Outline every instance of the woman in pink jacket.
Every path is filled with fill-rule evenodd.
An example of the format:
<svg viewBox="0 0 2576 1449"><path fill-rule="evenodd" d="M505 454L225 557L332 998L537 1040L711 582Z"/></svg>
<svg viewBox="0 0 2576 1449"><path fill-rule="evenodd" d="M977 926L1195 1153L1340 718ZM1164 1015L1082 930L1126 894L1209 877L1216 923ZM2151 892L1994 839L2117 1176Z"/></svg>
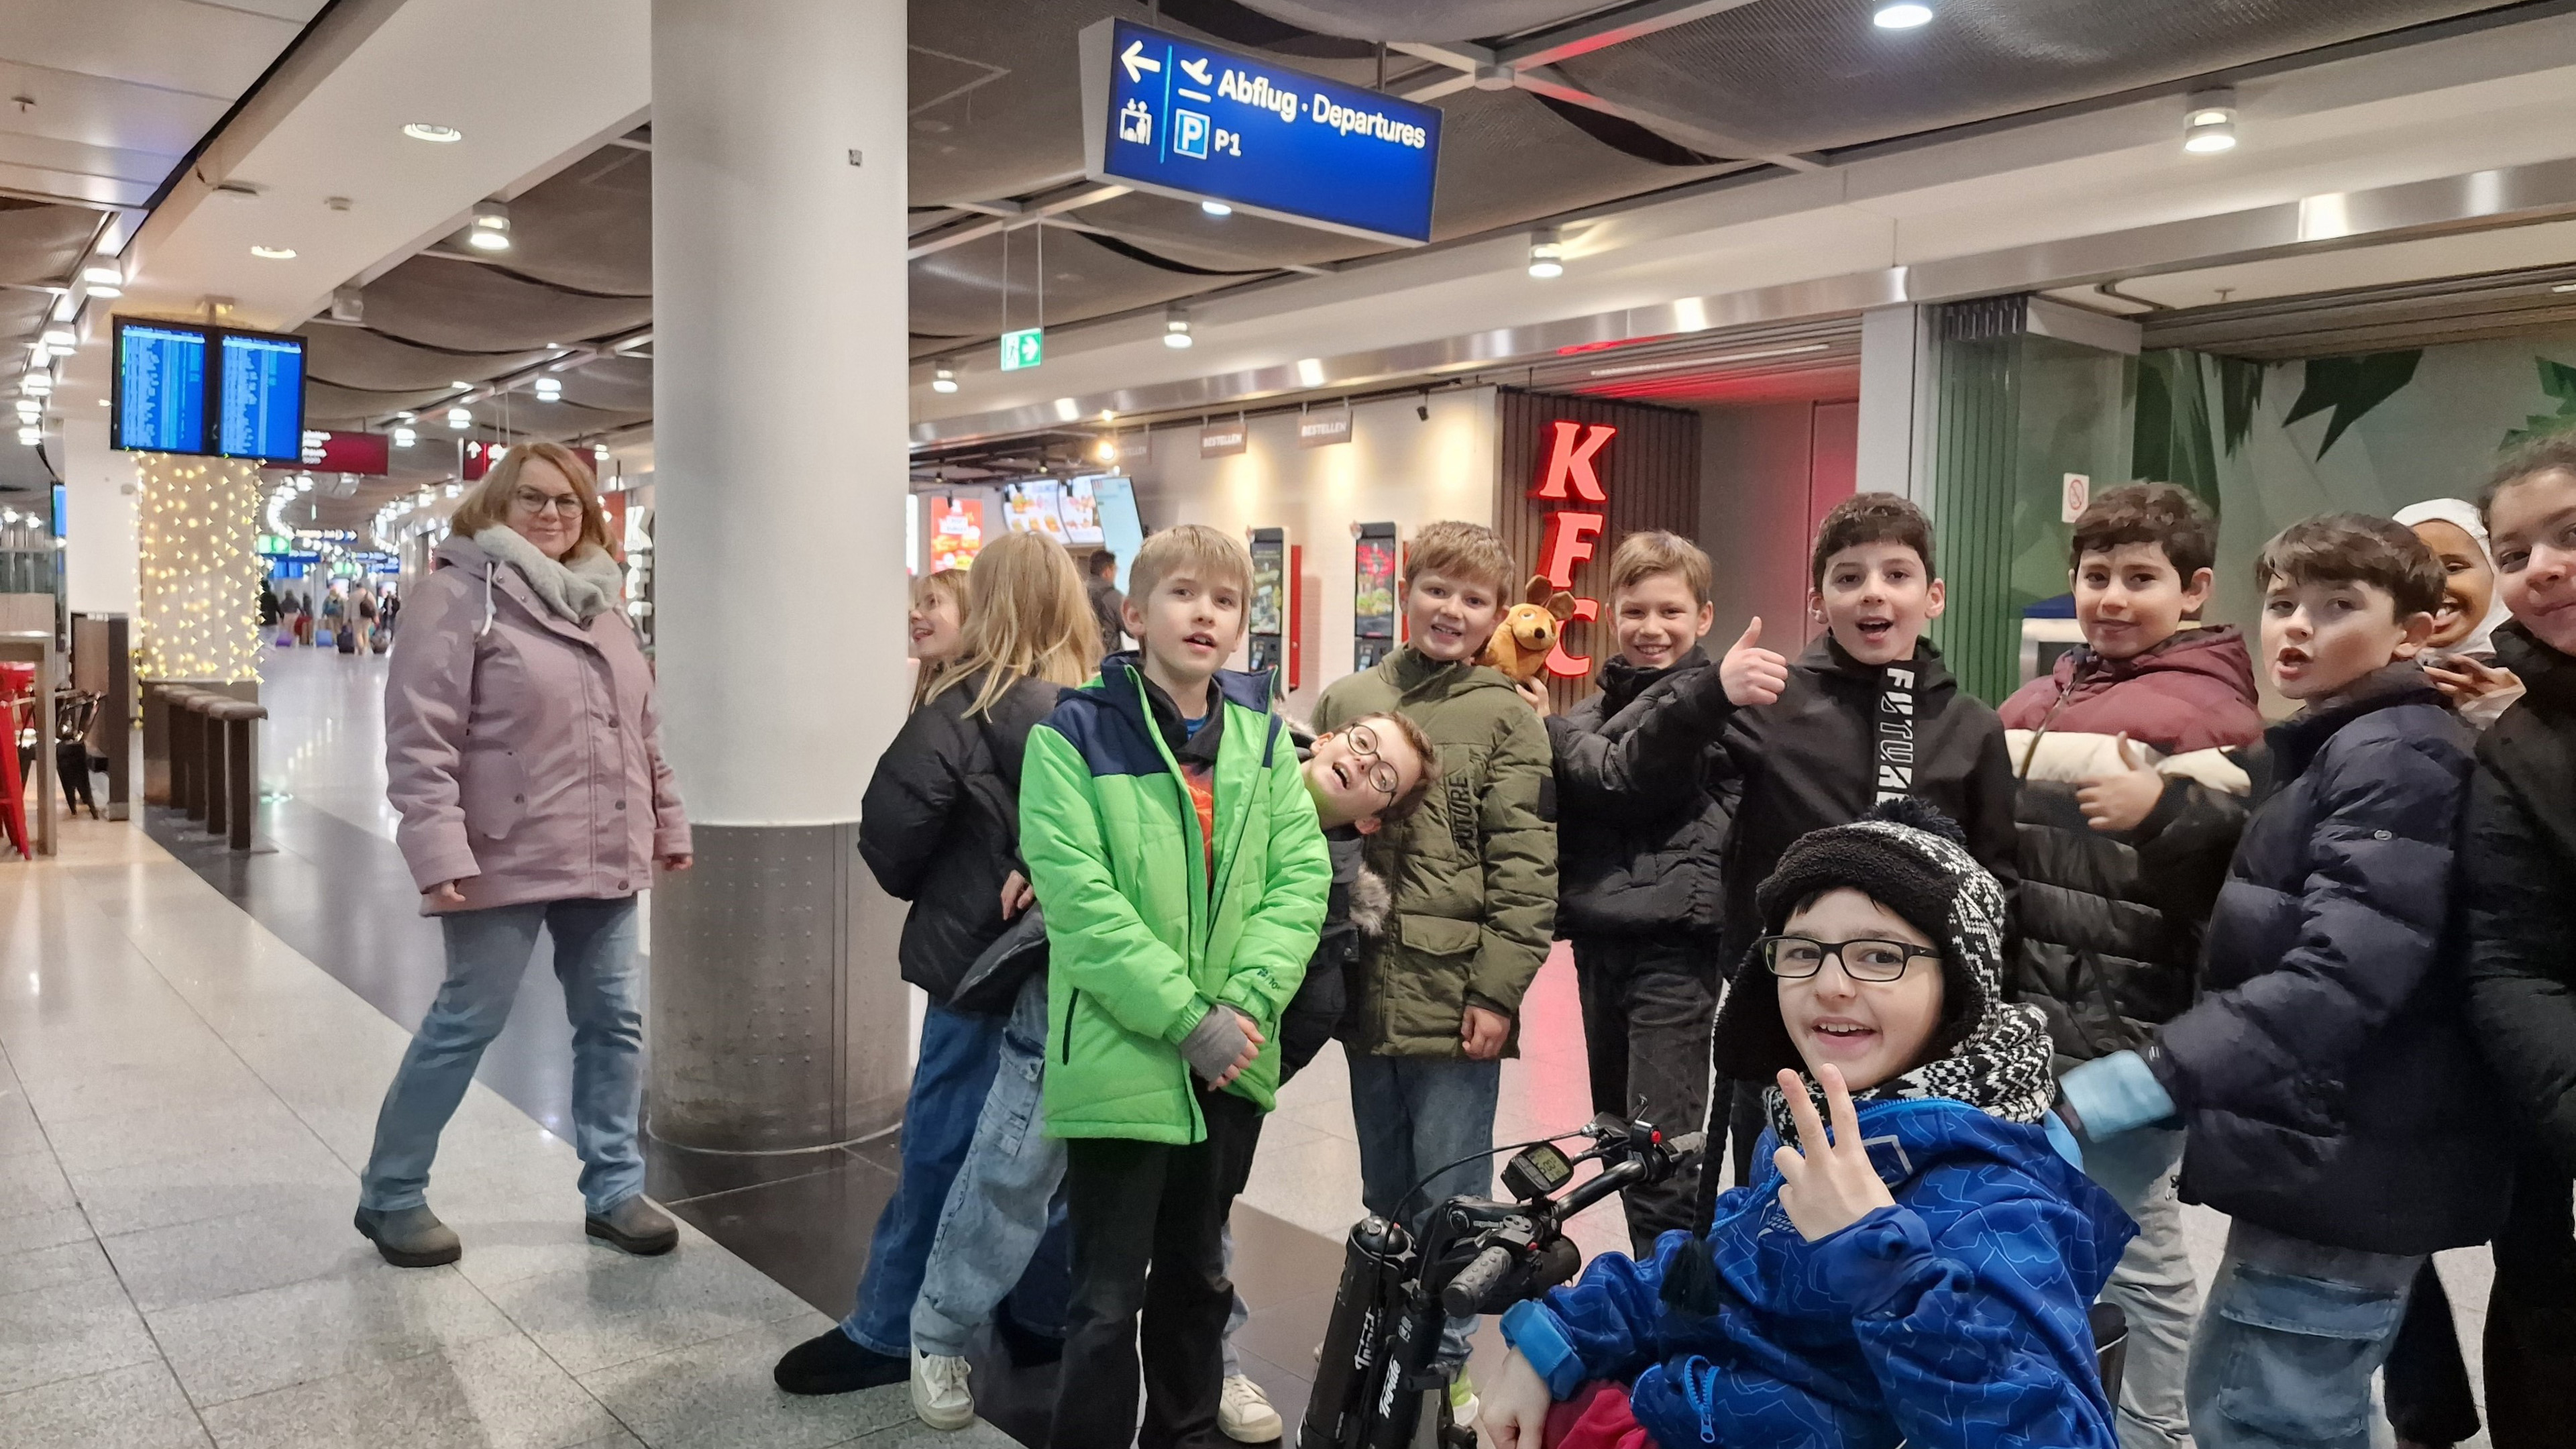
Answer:
<svg viewBox="0 0 2576 1449"><path fill-rule="evenodd" d="M445 939L448 974L382 1105L355 1225L394 1266L429 1267L459 1258L460 1239L428 1210L424 1195L440 1132L464 1096L485 1046L501 1031L541 926L550 933L574 1031L573 1115L588 1233L632 1254L666 1253L678 1240L673 1222L642 1197L640 1022L635 945L636 896L656 864L675 871L691 863L690 831L658 743L653 676L621 607L622 585L587 462L565 448L541 443L515 446L456 511L435 572L413 590L401 644L391 655L385 705L390 800L401 816L396 840Z"/></svg>

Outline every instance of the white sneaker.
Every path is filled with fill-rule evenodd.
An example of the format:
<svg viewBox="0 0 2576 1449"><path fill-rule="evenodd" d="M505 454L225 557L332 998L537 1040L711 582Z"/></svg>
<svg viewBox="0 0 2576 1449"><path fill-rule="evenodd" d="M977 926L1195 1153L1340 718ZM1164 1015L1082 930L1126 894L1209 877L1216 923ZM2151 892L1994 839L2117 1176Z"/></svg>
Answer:
<svg viewBox="0 0 2576 1449"><path fill-rule="evenodd" d="M910 1399L917 1417L930 1428L946 1431L960 1429L972 1423L977 1415L968 1385L969 1365L964 1357L926 1354L916 1347L911 1350Z"/></svg>
<svg viewBox="0 0 2576 1449"><path fill-rule="evenodd" d="M1260 1444L1280 1440L1284 1433L1284 1422L1259 1385L1247 1376L1237 1374L1226 1378L1223 1383L1219 1408L1219 1427L1227 1437L1241 1443Z"/></svg>

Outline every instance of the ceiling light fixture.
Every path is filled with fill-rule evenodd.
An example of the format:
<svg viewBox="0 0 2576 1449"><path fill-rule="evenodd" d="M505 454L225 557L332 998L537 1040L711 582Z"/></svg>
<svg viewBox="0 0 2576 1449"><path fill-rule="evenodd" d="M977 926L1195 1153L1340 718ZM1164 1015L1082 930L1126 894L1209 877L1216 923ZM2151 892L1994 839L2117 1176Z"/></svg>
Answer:
<svg viewBox="0 0 2576 1449"><path fill-rule="evenodd" d="M283 260L294 259L298 254L293 247L278 247L254 244L249 248L251 255L257 258L271 260Z"/></svg>
<svg viewBox="0 0 2576 1449"><path fill-rule="evenodd" d="M1120 450L1118 442L1113 438L1101 438L1095 447L1095 456L1098 461L1104 463L1112 463L1117 460Z"/></svg>
<svg viewBox="0 0 2576 1449"><path fill-rule="evenodd" d="M551 377L540 377L534 384L534 391L540 401L552 402L561 400L563 384L559 378Z"/></svg>
<svg viewBox="0 0 2576 1449"><path fill-rule="evenodd" d="M401 129L403 134L410 138L427 142L446 144L461 141L463 132L455 128L432 123L415 122L405 124Z"/></svg>
<svg viewBox="0 0 2576 1449"><path fill-rule="evenodd" d="M1919 3L1895 3L1883 5L1873 15L1874 25L1884 29L1908 29L1923 26L1934 18L1931 6Z"/></svg>
<svg viewBox="0 0 2576 1449"><path fill-rule="evenodd" d="M448 410L446 417L447 424L451 429L462 431L470 428L474 420L471 410L464 407L456 407Z"/></svg>
<svg viewBox="0 0 2576 1449"><path fill-rule="evenodd" d="M1540 279L1551 279L1563 275L1563 245L1559 231L1555 227L1540 228L1532 233L1527 269L1528 276Z"/></svg>
<svg viewBox="0 0 2576 1449"><path fill-rule="evenodd" d="M40 340L47 346L68 354L76 345L76 336L69 328L51 328L42 332Z"/></svg>
<svg viewBox="0 0 2576 1449"><path fill-rule="evenodd" d="M1233 208L1228 204L1214 200L1203 200L1200 205L1203 214L1213 217L1223 217L1232 214Z"/></svg>
<svg viewBox="0 0 2576 1449"><path fill-rule="evenodd" d="M2234 149L2238 142L2235 126L2236 100L2234 90L2223 88L2194 93L2189 97L2183 147L2187 153L2212 154Z"/></svg>
<svg viewBox="0 0 2576 1449"><path fill-rule="evenodd" d="M2576 293L2576 282L2553 285L2549 290L2554 293Z"/></svg>
<svg viewBox="0 0 2576 1449"><path fill-rule="evenodd" d="M1186 349L1194 345L1191 321L1186 307L1175 305L1168 309L1166 315L1166 329L1163 340L1167 348Z"/></svg>
<svg viewBox="0 0 2576 1449"><path fill-rule="evenodd" d="M121 266L111 263L95 263L85 266L81 271L80 278L90 295L111 299L121 297L123 277Z"/></svg>
<svg viewBox="0 0 2576 1449"><path fill-rule="evenodd" d="M608 461L611 456L611 450L605 443L594 444L593 455L595 461L602 462Z"/></svg>
<svg viewBox="0 0 2576 1449"><path fill-rule="evenodd" d="M18 435L18 440L21 445L34 446L40 444L42 435L39 427L27 426L19 428Z"/></svg>
<svg viewBox="0 0 2576 1449"><path fill-rule="evenodd" d="M935 364L931 383L932 391L942 394L952 394L960 390L953 365L943 362Z"/></svg>
<svg viewBox="0 0 2576 1449"><path fill-rule="evenodd" d="M466 241L468 245L483 251L503 251L511 248L509 206L497 200L487 200L475 206Z"/></svg>
<svg viewBox="0 0 2576 1449"><path fill-rule="evenodd" d="M399 448L409 448L417 442L416 430L406 425L392 430L392 446Z"/></svg>

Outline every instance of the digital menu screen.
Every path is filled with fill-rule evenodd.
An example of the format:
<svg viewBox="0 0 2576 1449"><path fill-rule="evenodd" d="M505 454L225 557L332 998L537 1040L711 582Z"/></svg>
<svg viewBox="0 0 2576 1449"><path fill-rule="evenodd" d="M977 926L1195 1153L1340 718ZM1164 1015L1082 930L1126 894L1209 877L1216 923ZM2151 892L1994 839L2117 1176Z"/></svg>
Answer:
<svg viewBox="0 0 2576 1449"><path fill-rule="evenodd" d="M298 337L228 332L217 333L219 357L218 451L222 456L286 463L301 462L303 451L304 342Z"/></svg>
<svg viewBox="0 0 2576 1449"><path fill-rule="evenodd" d="M213 339L207 329L145 320L119 318L115 320L116 388L112 431L117 449L193 454L207 453L207 367Z"/></svg>

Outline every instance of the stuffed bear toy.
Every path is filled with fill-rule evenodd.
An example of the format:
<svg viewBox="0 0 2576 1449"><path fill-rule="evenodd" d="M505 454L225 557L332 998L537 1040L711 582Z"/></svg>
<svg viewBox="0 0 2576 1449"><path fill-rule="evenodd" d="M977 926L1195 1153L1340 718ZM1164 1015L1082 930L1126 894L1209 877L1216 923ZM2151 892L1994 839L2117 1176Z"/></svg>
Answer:
<svg viewBox="0 0 2576 1449"><path fill-rule="evenodd" d="M1543 577L1533 576L1528 583L1524 602L1509 606L1474 662L1496 668L1517 683L1538 678L1557 640L1561 624L1572 616L1574 600L1570 592L1552 591Z"/></svg>

